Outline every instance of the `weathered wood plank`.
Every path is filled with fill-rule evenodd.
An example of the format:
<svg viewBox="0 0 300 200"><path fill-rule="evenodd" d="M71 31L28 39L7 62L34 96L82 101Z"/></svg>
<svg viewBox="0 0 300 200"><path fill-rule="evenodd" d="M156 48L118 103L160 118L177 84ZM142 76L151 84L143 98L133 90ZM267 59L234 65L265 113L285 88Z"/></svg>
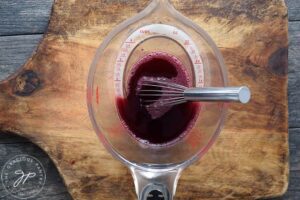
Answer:
<svg viewBox="0 0 300 200"><path fill-rule="evenodd" d="M290 22L289 25L289 87L288 91L289 95L289 127L300 127L300 90L299 91L300 85L300 32L300 22Z"/></svg>
<svg viewBox="0 0 300 200"><path fill-rule="evenodd" d="M18 155L22 154L26 154L32 156L36 158L40 161L44 168L46 175L46 180L43 189L34 199L44 200L48 199L59 200L67 200L71 199L71 198L65 187L63 182L56 168L45 152L44 152L39 148L35 145L31 143L26 143L20 144L22 143L12 144L0 144L0 167L1 171L6 162ZM15 199L6 191L4 189L2 184L0 184L0 199L6 200ZM30 184L36 187L36 183L29 180L28 181L25 189L33 190L31 189ZM17 166L22 170L25 166ZM16 137L15 135L15 140L23 140L21 139ZM15 178L14 176L9 178Z"/></svg>
<svg viewBox="0 0 300 200"><path fill-rule="evenodd" d="M300 111L300 93L299 89L300 85L300 66L299 62L300 58L300 46L299 48L300 40L300 22L290 22L289 25L289 87L289 114L290 112L289 125L291 127L300 127ZM300 196L300 136L300 128L290 128L289 135L290 160L290 170L289 188L287 194L281 199L288 200L293 200Z"/></svg>
<svg viewBox="0 0 300 200"><path fill-rule="evenodd" d="M10 36L0 37L0 81L4 79L13 73L23 65L32 54L33 53L42 37L42 35L23 35L21 36Z"/></svg>
<svg viewBox="0 0 300 200"><path fill-rule="evenodd" d="M285 0L289 10L289 20L292 21L299 21L300 19L300 4L299 0Z"/></svg>
<svg viewBox="0 0 300 200"><path fill-rule="evenodd" d="M51 11L53 0L21 0L23 1L17 0L0 0L0 35L18 35L25 34L44 33L48 25L49 18Z"/></svg>
<svg viewBox="0 0 300 200"><path fill-rule="evenodd" d="M290 191L292 192L288 192L282 197L269 199L272 200L299 200L297 199L300 195L300 192L298 191Z"/></svg>
<svg viewBox="0 0 300 200"><path fill-rule="evenodd" d="M289 187L287 192L283 197L271 199L274 200L297 200L300 195L300 136L300 128L296 128L298 129L290 129L289 135L290 153L290 170Z"/></svg>
<svg viewBox="0 0 300 200"><path fill-rule="evenodd" d="M290 130L289 135L290 153L290 170L293 172L300 172L300 128L294 129L295 128L291 129ZM299 182L299 186L300 186L300 174L298 174ZM300 187L299 187L299 191L300 191Z"/></svg>
<svg viewBox="0 0 300 200"><path fill-rule="evenodd" d="M298 129L290 129L289 135L290 151L290 176L288 194L291 193L293 193L300 192L300 136L300 128L296 128Z"/></svg>

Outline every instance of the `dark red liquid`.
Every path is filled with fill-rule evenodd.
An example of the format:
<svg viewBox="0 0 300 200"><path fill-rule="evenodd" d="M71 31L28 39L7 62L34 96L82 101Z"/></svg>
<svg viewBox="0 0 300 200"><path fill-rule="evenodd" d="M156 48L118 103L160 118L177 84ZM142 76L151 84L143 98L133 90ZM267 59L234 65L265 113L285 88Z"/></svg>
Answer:
<svg viewBox="0 0 300 200"><path fill-rule="evenodd" d="M156 145L166 145L179 140L181 138L189 131L195 121L199 111L199 105L192 103L186 103L177 105L170 107L161 107L157 109L148 109L140 103L140 98L137 94L138 90L142 89L138 83L145 77L150 78L165 78L169 81L187 86L191 85L190 80L180 61L175 57L162 52L156 52L148 55L140 60L132 69L127 88L128 92L125 99L119 98L117 100L117 105L120 116L124 124L134 137L141 142Z"/></svg>

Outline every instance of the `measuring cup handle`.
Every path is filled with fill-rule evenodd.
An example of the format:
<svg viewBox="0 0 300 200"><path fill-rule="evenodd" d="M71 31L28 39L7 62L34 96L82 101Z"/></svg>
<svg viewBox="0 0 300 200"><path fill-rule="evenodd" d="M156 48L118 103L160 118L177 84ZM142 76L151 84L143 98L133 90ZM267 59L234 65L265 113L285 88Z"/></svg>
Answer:
<svg viewBox="0 0 300 200"><path fill-rule="evenodd" d="M155 198L156 199L169 200L173 200L173 198L175 194L178 181L179 178L181 174L182 169L163 170L143 169L139 169L132 167L130 169L133 177L136 191L139 200L146 200Z"/></svg>
<svg viewBox="0 0 300 200"><path fill-rule="evenodd" d="M164 185L156 183L152 183L148 185L142 190L140 195L139 196L139 200L157 199L170 200L172 200L173 199L168 190Z"/></svg>

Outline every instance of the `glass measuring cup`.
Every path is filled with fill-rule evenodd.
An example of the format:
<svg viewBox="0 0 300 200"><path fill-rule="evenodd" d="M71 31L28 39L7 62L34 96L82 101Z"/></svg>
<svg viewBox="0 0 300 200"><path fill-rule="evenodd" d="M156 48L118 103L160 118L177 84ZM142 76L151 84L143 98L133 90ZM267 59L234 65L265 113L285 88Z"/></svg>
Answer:
<svg viewBox="0 0 300 200"><path fill-rule="evenodd" d="M207 152L216 139L223 125L226 112L225 102L201 102L201 110L193 126L184 137L172 144L158 146L142 143L135 139L120 118L116 102L116 98L126 98L129 75L133 65L142 57L152 52L165 52L178 58L184 65L185 69L192 79L190 84L194 87L227 87L226 69L220 52L206 32L175 10L168 0L153 0L148 7L136 16L124 22L117 27L107 36L98 50L90 70L88 84L87 100L89 112L94 128L100 139L108 151L127 166L132 173L138 198L143 200L150 196L155 194L154 190L165 199L172 199L175 194L176 186L182 170L197 160Z"/></svg>

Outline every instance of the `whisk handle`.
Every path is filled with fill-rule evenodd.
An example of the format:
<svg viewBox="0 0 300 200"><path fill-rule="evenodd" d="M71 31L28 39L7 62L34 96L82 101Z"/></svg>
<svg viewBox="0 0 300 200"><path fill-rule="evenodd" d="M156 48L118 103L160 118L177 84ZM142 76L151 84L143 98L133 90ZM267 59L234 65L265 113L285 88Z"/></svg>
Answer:
<svg viewBox="0 0 300 200"><path fill-rule="evenodd" d="M248 103L251 97L251 93L248 87L244 86L240 87L215 87L195 88L190 88L185 90L184 92L184 96L185 100L190 101L236 101L242 103Z"/></svg>

